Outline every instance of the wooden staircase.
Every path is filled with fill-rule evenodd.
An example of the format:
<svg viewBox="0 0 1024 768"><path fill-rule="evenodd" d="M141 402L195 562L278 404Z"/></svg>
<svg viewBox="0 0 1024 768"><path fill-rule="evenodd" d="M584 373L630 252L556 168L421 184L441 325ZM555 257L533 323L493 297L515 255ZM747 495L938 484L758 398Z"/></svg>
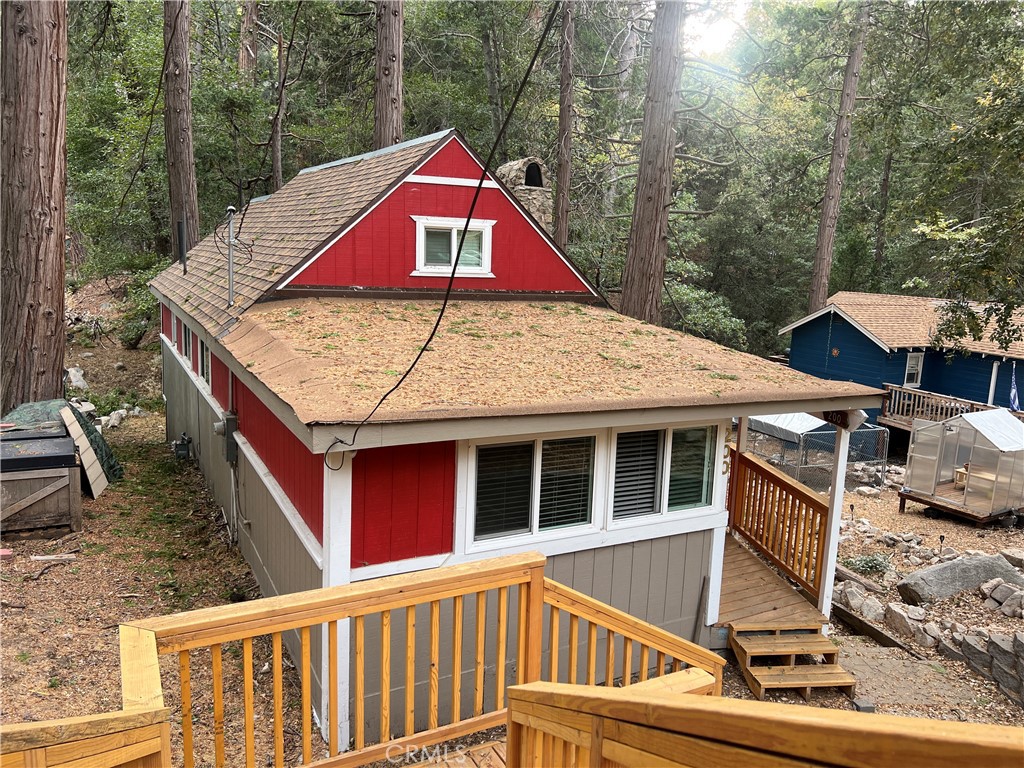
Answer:
<svg viewBox="0 0 1024 768"><path fill-rule="evenodd" d="M855 693L856 679L838 664L839 649L821 633L821 625L801 625L797 622L782 626L779 622L730 623L729 628L729 644L736 656L741 671L750 689L759 700L763 700L767 689L795 689L805 700L809 700L812 688L840 688L852 699Z"/></svg>

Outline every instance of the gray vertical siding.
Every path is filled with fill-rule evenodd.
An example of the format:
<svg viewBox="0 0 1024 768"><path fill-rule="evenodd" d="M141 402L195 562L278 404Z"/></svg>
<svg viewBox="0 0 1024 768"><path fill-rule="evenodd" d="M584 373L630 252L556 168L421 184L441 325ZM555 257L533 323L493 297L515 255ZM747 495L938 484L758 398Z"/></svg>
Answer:
<svg viewBox="0 0 1024 768"><path fill-rule="evenodd" d="M649 541L630 543L550 557L546 567L546 576L687 639L706 644L710 636L700 614L702 583L709 572L713 532L701 531ZM365 620L364 719L368 744L378 740L380 700L380 617L374 614ZM391 729L394 736L404 734L406 619L404 610L393 612L391 622ZM450 722L453 667L452 599L441 601L439 684L439 723ZM429 671L429 606L419 607L416 617L416 729L426 729ZM461 714L463 719L473 714L475 641L475 595L464 598ZM485 712L496 710L496 660L497 590L488 594L485 666ZM514 587L510 590L506 684L514 684L516 676L518 597ZM563 613L560 628L562 680L567 672L568 648L568 616ZM355 714L355 632L353 627L350 657L350 711ZM597 683L604 682L605 643L604 632L598 632ZM581 631L579 682L585 680L586 632ZM542 658L544 677L548 677L549 655L545 649ZM639 652L633 652L633 673L639 672ZM621 638L615 652L621 667ZM548 649L548 626L542 644Z"/></svg>
<svg viewBox="0 0 1024 768"><path fill-rule="evenodd" d="M224 509L229 509L231 496L231 481L230 466L225 459L225 437L214 434L213 425L222 418L223 413L211 407L210 403L197 390L194 381L182 367L180 357L163 345L163 384L166 401L166 430L169 441L177 439L183 432L192 438L192 452L207 481L208 486L216 502Z"/></svg>
<svg viewBox="0 0 1024 768"><path fill-rule="evenodd" d="M236 469L239 517L237 534L239 549L252 569L264 596L275 596L323 587L321 569L309 555L256 470L240 450ZM177 439L183 432L192 438L193 454L205 477L212 495L223 510L230 510L233 478L230 465L225 458L225 438L214 433L213 426L224 415L200 394L193 379L182 367L179 355L163 346L163 377L168 438ZM322 640L320 630L314 629L311 634L311 658L313 691L315 699L319 698L321 669L320 658ZM284 641L297 667L301 658L298 633L284 634Z"/></svg>

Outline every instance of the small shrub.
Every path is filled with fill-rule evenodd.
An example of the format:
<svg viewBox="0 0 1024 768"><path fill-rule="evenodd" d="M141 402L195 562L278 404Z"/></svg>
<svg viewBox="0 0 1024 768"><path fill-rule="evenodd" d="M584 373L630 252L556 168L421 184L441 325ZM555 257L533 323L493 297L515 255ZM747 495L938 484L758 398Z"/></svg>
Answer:
<svg viewBox="0 0 1024 768"><path fill-rule="evenodd" d="M842 564L848 568L860 574L880 573L884 573L890 569L890 555L879 552L868 555L861 555L854 557L842 559Z"/></svg>

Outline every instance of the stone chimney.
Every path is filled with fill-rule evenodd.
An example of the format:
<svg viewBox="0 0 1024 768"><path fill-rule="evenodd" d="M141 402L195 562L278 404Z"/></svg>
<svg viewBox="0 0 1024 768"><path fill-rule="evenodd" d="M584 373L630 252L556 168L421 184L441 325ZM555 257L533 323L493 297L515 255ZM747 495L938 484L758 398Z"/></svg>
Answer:
<svg viewBox="0 0 1024 768"><path fill-rule="evenodd" d="M536 157L529 157L505 163L495 171L495 175L511 190L520 202L546 231L550 233L553 227L553 199L548 170L542 160Z"/></svg>

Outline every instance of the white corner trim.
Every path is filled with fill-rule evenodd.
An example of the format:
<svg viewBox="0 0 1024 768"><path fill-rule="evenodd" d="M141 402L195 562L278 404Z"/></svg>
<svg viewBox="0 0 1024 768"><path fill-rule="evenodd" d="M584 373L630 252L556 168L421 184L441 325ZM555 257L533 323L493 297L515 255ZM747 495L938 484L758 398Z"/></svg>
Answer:
<svg viewBox="0 0 1024 768"><path fill-rule="evenodd" d="M296 534L305 549L318 568L323 569L323 552L322 547L301 517L299 513L250 443L242 434L236 431L235 438L238 447L260 478Z"/></svg>
<svg viewBox="0 0 1024 768"><path fill-rule="evenodd" d="M726 528L723 526L713 529L708 578L708 597L706 609L705 623L709 628L717 623L719 614L722 585Z"/></svg>
<svg viewBox="0 0 1024 768"><path fill-rule="evenodd" d="M351 581L354 582L436 568L450 564L452 556L450 552L446 554L424 556L397 561L364 566L351 569Z"/></svg>
<svg viewBox="0 0 1024 768"><path fill-rule="evenodd" d="M331 466L338 466L336 470L325 468L323 484L323 549L324 553L323 588L350 583L352 472L352 453L344 453L340 455L332 454ZM337 623L337 669L338 723L329 723L329 698L321 696L320 724L323 734L329 738L329 729L336 729L339 744L349 744L350 718L349 700L350 682L349 658L350 654L350 620L344 619ZM325 688L329 680L329 630L326 624L322 627L321 682Z"/></svg>
<svg viewBox="0 0 1024 768"><path fill-rule="evenodd" d="M412 174L407 176L403 183L413 183L450 186L470 187L475 188L479 185L486 189L499 189L498 184L492 180L486 179L481 186L478 178L476 179L457 177L447 177Z"/></svg>

